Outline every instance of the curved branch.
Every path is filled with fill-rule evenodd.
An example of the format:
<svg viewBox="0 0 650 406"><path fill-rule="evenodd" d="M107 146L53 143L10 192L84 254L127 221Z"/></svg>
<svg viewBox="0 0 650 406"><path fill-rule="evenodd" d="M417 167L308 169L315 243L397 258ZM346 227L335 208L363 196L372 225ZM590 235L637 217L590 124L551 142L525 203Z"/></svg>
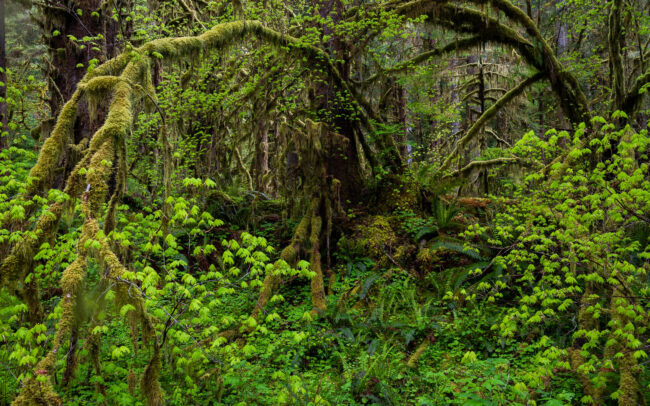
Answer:
<svg viewBox="0 0 650 406"><path fill-rule="evenodd" d="M524 58L531 65L547 75L553 90L557 95L563 110L571 122L576 123L584 122L589 125L590 112L586 98L575 76L565 70L556 57L551 47L541 34L535 23L525 12L508 0L467 0L478 5L490 4L503 13L511 20L521 25L533 39L534 45L524 39L515 31L479 10L453 5L448 0L416 0L393 8L398 12L411 17L422 15L427 15L430 21L458 32L477 34L484 36L486 41L496 42L514 47Z"/></svg>
<svg viewBox="0 0 650 406"><path fill-rule="evenodd" d="M525 12L515 5L509 0L489 0L492 5L501 11L510 19L517 22L523 26L529 35L535 39L536 44L538 44L542 51L544 69L548 74L552 86L555 92L558 93L563 109L573 123L585 122L588 126L590 114L586 97L574 75L566 71L555 55L554 51L542 35L534 21ZM479 4L485 3L488 0L470 0Z"/></svg>
<svg viewBox="0 0 650 406"><path fill-rule="evenodd" d="M397 12L408 17L416 17L420 15L427 15L427 21L459 32L471 34L481 37L484 42L492 42L513 47L525 58L527 62L541 70L538 62L540 58L535 53L535 46L511 28L503 24L498 20L474 9L448 4L444 1L417 0L396 8Z"/></svg>
<svg viewBox="0 0 650 406"><path fill-rule="evenodd" d="M482 43L486 40L481 36L472 36L474 37L465 38L455 41L443 47L424 52L408 60L401 62L394 66L386 69L369 77L361 83L364 84L372 83L384 75L403 72L411 69L415 66L428 60L435 57L441 56L447 53L460 50L465 50Z"/></svg>
<svg viewBox="0 0 650 406"><path fill-rule="evenodd" d="M517 96L521 94L527 87L540 80L546 75L540 72L529 78L523 81L499 99L499 100L483 113L467 132L457 143L453 150L445 160L441 166L441 170L448 168L452 160L457 155L458 151L462 149L476 136L486 123L490 119L496 115L499 110Z"/></svg>
<svg viewBox="0 0 650 406"><path fill-rule="evenodd" d="M443 179L461 176L465 176L471 172L476 169L485 169L504 164L515 163L520 161L520 159L515 157L503 157L494 159L482 161L473 161L466 165L466 166L447 175L443 176Z"/></svg>

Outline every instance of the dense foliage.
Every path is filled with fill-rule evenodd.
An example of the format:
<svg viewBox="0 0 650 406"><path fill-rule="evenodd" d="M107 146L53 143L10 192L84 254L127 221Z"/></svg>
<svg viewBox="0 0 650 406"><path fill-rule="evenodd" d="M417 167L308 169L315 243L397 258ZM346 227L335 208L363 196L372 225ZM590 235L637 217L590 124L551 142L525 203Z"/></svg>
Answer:
<svg viewBox="0 0 650 406"><path fill-rule="evenodd" d="M650 76L650 1L423 0L405 1L312 0L251 2L187 0L129 1L67 0L10 0L0 8L0 129L0 397L2 405L116 404L495 405L646 405L650 400L650 139L648 131Z"/></svg>

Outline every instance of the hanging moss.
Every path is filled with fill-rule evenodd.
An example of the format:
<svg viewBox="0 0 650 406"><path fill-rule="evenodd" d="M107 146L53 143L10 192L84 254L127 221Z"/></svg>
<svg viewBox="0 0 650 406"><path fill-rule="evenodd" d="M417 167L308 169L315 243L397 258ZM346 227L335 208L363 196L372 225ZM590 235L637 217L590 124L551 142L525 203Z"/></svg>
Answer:
<svg viewBox="0 0 650 406"><path fill-rule="evenodd" d="M126 187L127 167L127 159L126 140L122 137L120 144L121 144L117 156L118 161L117 168L115 189L108 204L108 208L104 222L104 233L108 235L115 228L116 220L117 207L119 204Z"/></svg>
<svg viewBox="0 0 650 406"><path fill-rule="evenodd" d="M320 199L313 199L311 206L311 232L309 240L311 246L310 261L311 269L315 274L311 281L312 304L315 310L322 311L326 310L325 298L324 281L321 262L320 245L322 226L323 222L319 212L320 204Z"/></svg>
<svg viewBox="0 0 650 406"><path fill-rule="evenodd" d="M124 131L131 123L130 86L117 84L111 105L111 109L104 124L91 139L89 151L83 162L89 165L86 176L87 188L82 199L84 213L86 220L82 228L82 234L78 242L78 257L64 272L61 281L63 293L62 315L58 323L52 349L45 358L38 363L36 371L44 371L45 383L25 385L32 389L21 391L17 404L30 404L38 398L56 399L51 396L53 391L49 382L49 377L52 373L59 349L65 338L75 327L78 320L76 312L78 308L77 300L82 292L85 279L86 241L96 237L100 229L96 218L103 206L106 196L108 178L113 170L110 161L114 155L114 147L116 139L123 139ZM101 243L100 257L110 270L107 274L116 278L122 275L124 270L104 239ZM148 334L152 334L153 329L144 309L141 299L126 299L123 294L122 299L136 302L137 315L146 320ZM120 291L120 284L116 291Z"/></svg>
<svg viewBox="0 0 650 406"><path fill-rule="evenodd" d="M87 173L87 190L92 190L93 194L89 194L90 204L90 209L91 213L98 213L105 201L108 189L108 186L105 180L109 177L112 170L112 163L110 162L114 155L114 138L109 138L102 146L92 157L90 163L90 167Z"/></svg>
<svg viewBox="0 0 650 406"><path fill-rule="evenodd" d="M145 341L154 341L155 333L153 320L146 310L143 299L135 294L129 294L128 286L123 282L126 270L112 250L107 241L101 241L101 249L98 256L100 261L106 270L106 278L113 281L123 281L114 286L115 295L118 308L125 304L130 304L134 306L135 310L131 312L137 319L142 329L142 336ZM99 225L95 219L92 223L92 228L96 233L99 232Z"/></svg>
<svg viewBox="0 0 650 406"><path fill-rule="evenodd" d="M631 321L623 309L632 307L629 301L625 297L625 290L621 288L613 291L611 295L610 313L613 318L609 325L611 332L608 341L617 343L606 348L604 359L616 359L616 353L620 352L624 355L618 359L618 369L620 372L618 390L618 403L620 406L627 405L636 405L645 403L641 391L641 386L639 380L642 369L634 355L634 352L629 350L629 336L626 334L616 334L617 329L623 329ZM634 338L634 332L630 335ZM639 312L644 312L640 308Z"/></svg>
<svg viewBox="0 0 650 406"><path fill-rule="evenodd" d="M584 393L592 397L593 400L601 399L604 389L603 387L595 386L592 381L588 373L581 368L586 362L585 358L582 354L582 341L574 340L573 348L567 349L570 367L578 377L583 389ZM596 328L597 320L594 321L593 314L587 311L588 308L593 300L594 294L594 287L592 283L588 283L581 299L580 308L578 315L578 325L581 330L589 331ZM573 275L576 271L576 266L574 262L569 266Z"/></svg>
<svg viewBox="0 0 650 406"><path fill-rule="evenodd" d="M295 265L303 242L305 241L309 229L310 219L310 215L305 215L295 230L293 237L289 245L282 250L280 258L290 265ZM273 292L280 281L280 276L276 274L274 270L266 274L260 294L255 307L252 312L251 316L256 319L259 315L260 311L266 306Z"/></svg>
<svg viewBox="0 0 650 406"><path fill-rule="evenodd" d="M160 351L158 345L155 345L153 355L144 371L142 378L140 382L140 387L145 397L148 406L160 406L164 404L164 394L158 380L160 375L161 364Z"/></svg>
<svg viewBox="0 0 650 406"><path fill-rule="evenodd" d="M77 319L77 300L82 291L86 273L86 260L82 243L86 239L80 239L78 246L80 251L76 259L64 270L61 283L63 293L62 304L62 314L56 327L56 331L51 350L35 367L36 377L29 378L12 404L16 406L30 406L35 404L52 405L62 405L61 401L53 388L51 379L58 354L66 337L71 331Z"/></svg>
<svg viewBox="0 0 650 406"><path fill-rule="evenodd" d="M98 76L79 86L79 87L85 91L88 104L90 119L94 121L97 116L98 106L105 104L106 99L109 97L116 84L123 79L115 76Z"/></svg>
<svg viewBox="0 0 650 406"><path fill-rule="evenodd" d="M49 138L46 140L41 148L37 162L31 170L29 176L33 181L28 184L27 191L28 196L41 192L50 185L52 177L64 148L69 142L72 135L77 114L78 103L82 93L78 89L67 103L66 102L58 116L56 123Z"/></svg>
<svg viewBox="0 0 650 406"><path fill-rule="evenodd" d="M41 190L48 184L62 149L66 145L74 124L78 102L83 92L88 92L88 97L91 105L96 104L99 95L113 89L113 100L110 105L106 121L97 133L93 136L85 156L75 170L76 174L72 176L72 188L75 192L79 186L78 170L87 166L90 159L103 144L105 140L111 137L123 138L131 123L132 106L130 99L133 85L151 91L150 58L159 58L175 59L191 57L206 49L219 49L227 46L248 35L254 35L278 47L288 47L291 51L302 55L324 67L334 79L338 87L350 94L354 94L329 58L326 52L319 48L306 45L296 38L281 34L265 27L259 21L239 21L218 25L198 37L173 38L154 40L137 49L133 49L97 67L80 81L79 87L71 99L62 109L52 134L43 147L37 163L31 171L31 176L37 179L29 189L30 194ZM10 264L17 265L24 264L24 259L14 257L4 263L3 268L7 268ZM34 251L26 247L29 253ZM366 118L367 125L372 126Z"/></svg>
<svg viewBox="0 0 650 406"><path fill-rule="evenodd" d="M25 386L14 404L33 404L37 399L46 398L57 404L61 403L52 394L54 393L50 377L53 373L59 351L62 347L67 336L78 330L80 316L79 298L83 296L86 274L86 257L88 253L86 249L86 242L96 236L96 223L92 216L101 207L103 195L102 191L110 172L102 162L108 154L112 153L113 139L109 139L97 152L90 161L92 170L87 175L89 185L94 185L85 194L83 198L83 207L86 219L82 228L82 233L77 245L77 258L64 270L61 280L61 287L63 292L61 317L57 324L55 336L51 351L37 364L35 371L41 377L29 379L32 381Z"/></svg>
<svg viewBox="0 0 650 406"><path fill-rule="evenodd" d="M63 211L64 207L64 203L55 203L40 217L34 229L34 233L27 234L22 241L13 247L10 253L5 259L0 266L0 286L13 286L22 281L28 272L32 259L40 245L52 237L58 227L58 222Z"/></svg>
<svg viewBox="0 0 650 406"><path fill-rule="evenodd" d="M88 350L89 355L88 356L94 368L97 375L101 375L101 367L100 358L101 342L100 335L91 333L86 340L86 347ZM92 332L97 325L96 323L92 323L89 329ZM98 306L98 308L103 308L103 304L102 306ZM96 309L96 313L94 316L98 313Z"/></svg>
<svg viewBox="0 0 650 406"><path fill-rule="evenodd" d="M111 98L105 121L85 145L78 145L82 157L66 181L65 192L73 198L81 196L84 219L81 235L77 243L78 258L65 270L61 282L63 292L62 315L58 323L51 351L37 365L36 374L40 377L27 380L15 404L61 404L60 400L52 388L51 375L64 342L87 315L78 315L78 300L85 290L86 260L93 258L104 270L100 284L113 284L117 304L131 303L136 309L129 314L131 325L140 324L144 341L154 343L154 352L141 380L141 388L149 405L163 404L163 395L158 380L161 359L152 317L148 313L141 297L129 291L129 282L123 278L126 271L107 239L98 237L100 229L99 219L105 218L105 230L114 229L116 206L126 179L126 155L124 143L133 121L133 103L146 95L155 102L151 74L152 60L162 57L169 60L195 58L206 50L222 49L247 36L253 35L269 43L303 56L327 70L340 90L354 97L354 92L343 79L326 52L316 47L306 45L299 40L266 28L256 21L239 21L219 25L199 36L154 40L137 49L132 49L96 68L81 80L77 90L61 111L51 135L45 143L30 176L34 179L29 188L28 195L42 192L49 184L63 149L68 144L73 131L80 97L86 95L92 114L107 97ZM282 258L292 266L298 260L303 249L309 248L317 276L312 283L315 308L324 309L324 297L320 245L322 237L331 233L331 210L325 209L328 214L325 233L320 210L321 202L328 200L324 165L317 165L318 181L308 187L308 194L314 196L311 207L295 231L293 241L282 251ZM21 282L29 267L36 248L56 231L60 217L71 203L56 203L37 222L34 235L17 244L0 268L2 284ZM325 152L320 144L326 127L313 121L309 125L311 134L306 150L321 161ZM264 306L279 280L277 275L270 273L265 280L256 311ZM108 212L104 213L109 179L116 172L117 188L108 205ZM89 342L95 367L99 371L99 339L91 335ZM101 248L85 249L85 243L91 239L99 242ZM356 108L361 116L365 116L357 101ZM134 326L132 336L136 340L137 330Z"/></svg>

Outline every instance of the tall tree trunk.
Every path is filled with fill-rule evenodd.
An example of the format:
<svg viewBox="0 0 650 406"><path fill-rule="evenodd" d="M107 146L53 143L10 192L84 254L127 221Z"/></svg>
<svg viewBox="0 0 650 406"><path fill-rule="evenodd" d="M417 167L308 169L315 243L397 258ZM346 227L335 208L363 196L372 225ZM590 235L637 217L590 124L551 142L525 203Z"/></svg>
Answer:
<svg viewBox="0 0 650 406"><path fill-rule="evenodd" d="M559 20L558 24L557 43L556 52L558 56L560 56L567 52L569 48L569 37L568 28L565 22Z"/></svg>
<svg viewBox="0 0 650 406"><path fill-rule="evenodd" d="M409 154L408 139L407 116L407 99L406 88L400 84L396 84L396 121L401 124L402 127L398 144L399 150L405 162L408 162Z"/></svg>
<svg viewBox="0 0 650 406"><path fill-rule="evenodd" d="M7 147L9 145L8 122L8 108L6 99L7 95L7 78L6 71L7 67L6 58L5 18L5 0L0 0L0 125L0 150Z"/></svg>
<svg viewBox="0 0 650 406"><path fill-rule="evenodd" d="M263 193L266 193L266 187L265 176L269 170L269 144L268 129L266 120L258 120L256 129L255 160L255 189Z"/></svg>
<svg viewBox="0 0 650 406"><path fill-rule="evenodd" d="M66 101L70 99L78 83L87 72L92 61L102 62L115 56L119 53L121 42L128 38L132 29L132 23L126 22L125 13L133 7L131 0L117 1L114 6L117 11L117 21L113 17L113 6L107 7L102 0L45 0L40 6L40 17L39 21L43 34L44 41L48 48L48 56L46 74L48 79L49 105L52 117L57 115ZM105 112L99 110L95 119L90 117L88 105L84 101L80 106L72 140L75 145L90 137L101 123ZM61 187L79 158L73 149L66 148L62 158L62 171L54 179L54 187ZM85 42L84 39L94 38Z"/></svg>
<svg viewBox="0 0 650 406"><path fill-rule="evenodd" d="M334 88L333 81L323 78L318 83L315 90L313 111L318 112L320 121L325 122L330 128L327 139L322 141L323 145L340 145L338 151L329 154L326 164L326 176L340 180L340 192L342 201L359 201L363 183L361 176L360 163L357 151L357 143L354 132L355 128L354 120L344 101L339 100L341 89ZM339 62L337 66L344 80L348 80L350 75L349 58L351 44L347 44L328 26L324 26L323 35L329 36L326 45L329 51ZM315 4L323 21L331 20L334 27L341 21L344 14L344 6L340 0L316 0ZM337 139L337 134L344 137L347 141L340 143Z"/></svg>
<svg viewBox="0 0 650 406"><path fill-rule="evenodd" d="M611 4L609 19L609 28L608 41L610 70L612 77L613 98L612 105L612 111L621 110L625 99L625 79L622 52L624 48L624 39L623 30L621 24L621 16L623 5L622 0L614 0Z"/></svg>

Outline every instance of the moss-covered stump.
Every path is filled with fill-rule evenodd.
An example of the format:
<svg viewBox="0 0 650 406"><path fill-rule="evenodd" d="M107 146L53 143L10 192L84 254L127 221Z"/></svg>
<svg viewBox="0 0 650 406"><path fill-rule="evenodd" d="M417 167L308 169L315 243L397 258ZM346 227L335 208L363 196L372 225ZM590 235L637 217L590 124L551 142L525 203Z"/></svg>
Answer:
<svg viewBox="0 0 650 406"><path fill-rule="evenodd" d="M422 274L434 271L439 271L450 268L468 265L472 263L473 261L458 250L442 247L432 246L434 247L424 247L417 252L417 260L418 268Z"/></svg>
<svg viewBox="0 0 650 406"><path fill-rule="evenodd" d="M370 258L381 268L390 267L399 264L404 264L410 262L414 257L417 248L406 235L404 235L399 226L399 219L391 216L373 215L360 219L352 228L350 234L342 237L339 241L339 248L353 255Z"/></svg>

